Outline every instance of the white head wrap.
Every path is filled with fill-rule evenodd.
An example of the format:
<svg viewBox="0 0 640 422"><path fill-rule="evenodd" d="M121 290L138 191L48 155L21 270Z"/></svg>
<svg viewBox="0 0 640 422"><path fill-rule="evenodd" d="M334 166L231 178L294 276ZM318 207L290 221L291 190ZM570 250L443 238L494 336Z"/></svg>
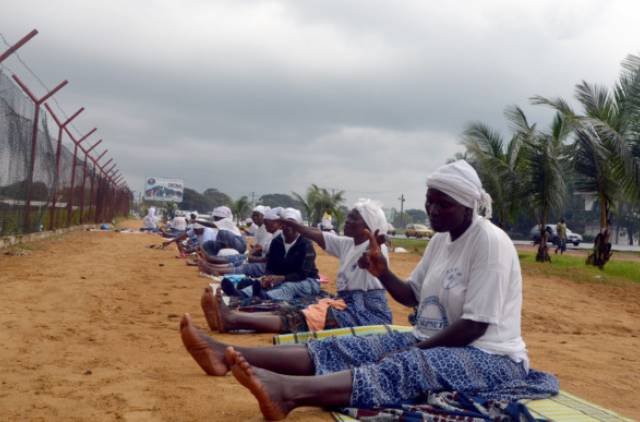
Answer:
<svg viewBox="0 0 640 422"><path fill-rule="evenodd" d="M448 195L463 206L473 209L476 214L483 210L485 218L491 218L492 212L492 200L490 195L483 189L482 184L477 173L473 167L464 160L459 160L452 163L442 166L427 178L427 184L428 188L434 188Z"/></svg>
<svg viewBox="0 0 640 422"><path fill-rule="evenodd" d="M226 218L232 218L232 213L230 209L226 206L221 206L214 208L214 209L212 213L213 217Z"/></svg>
<svg viewBox="0 0 640 422"><path fill-rule="evenodd" d="M270 207L261 205L258 205L253 208L252 212L257 212L263 215L265 215L266 211L270 209Z"/></svg>
<svg viewBox="0 0 640 422"><path fill-rule="evenodd" d="M264 215L264 219L269 220L278 220L282 217L280 217L280 212L282 211L282 207L277 207L273 208L270 208L266 210Z"/></svg>
<svg viewBox="0 0 640 422"><path fill-rule="evenodd" d="M299 223L302 223L302 216L300 211L294 208L285 208L280 214L283 219L292 219Z"/></svg>
<svg viewBox="0 0 640 422"><path fill-rule="evenodd" d="M358 211L364 220L368 228L373 235L377 230L379 234L386 234L387 232L388 224L383 210L382 209L382 204L376 201L366 198L361 198L354 204L354 208Z"/></svg>

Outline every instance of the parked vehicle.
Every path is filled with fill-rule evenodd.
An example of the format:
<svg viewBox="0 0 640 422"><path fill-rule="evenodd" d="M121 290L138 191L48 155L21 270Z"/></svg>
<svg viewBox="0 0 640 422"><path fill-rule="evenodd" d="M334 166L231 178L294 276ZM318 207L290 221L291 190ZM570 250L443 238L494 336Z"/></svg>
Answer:
<svg viewBox="0 0 640 422"><path fill-rule="evenodd" d="M410 237L421 238L431 238L434 234L433 230L425 225L419 224L410 224L406 226L405 235L408 239Z"/></svg>
<svg viewBox="0 0 640 422"><path fill-rule="evenodd" d="M559 239L556 228L556 224L546 224L546 230L548 234L548 241L557 246L559 243ZM566 229L567 239L567 243L571 243L575 246L578 246L583 240L582 235L573 232L568 228ZM540 233L539 226L535 225L531 230L530 234L534 244L538 244L540 241Z"/></svg>
<svg viewBox="0 0 640 422"><path fill-rule="evenodd" d="M387 223L387 235L392 236L396 235L396 230L394 226L390 223Z"/></svg>

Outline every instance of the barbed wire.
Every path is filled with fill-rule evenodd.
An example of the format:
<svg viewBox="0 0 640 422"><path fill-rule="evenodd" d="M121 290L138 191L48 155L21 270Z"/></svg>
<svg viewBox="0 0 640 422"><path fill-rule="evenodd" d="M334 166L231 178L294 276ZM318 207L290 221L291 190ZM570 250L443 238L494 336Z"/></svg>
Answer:
<svg viewBox="0 0 640 422"><path fill-rule="evenodd" d="M35 71L31 69L29 65L25 62L17 51L16 51L11 55L16 57L16 58L33 78L35 79L46 92L50 92L50 88L45 84ZM59 113L64 117L66 121L69 117L63 109L57 100L54 95L51 99ZM4 35L0 31L0 38L5 45L9 48L11 45L6 39ZM81 133L77 127L72 122L68 125L73 128L76 133L79 137ZM8 66L3 63L0 67L5 67L11 71L11 73L17 73Z"/></svg>

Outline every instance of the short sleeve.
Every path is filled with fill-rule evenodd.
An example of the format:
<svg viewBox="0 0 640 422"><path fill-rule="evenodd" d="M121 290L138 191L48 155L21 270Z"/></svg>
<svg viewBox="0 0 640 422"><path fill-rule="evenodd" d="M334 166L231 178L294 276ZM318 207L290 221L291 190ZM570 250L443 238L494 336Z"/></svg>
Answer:
<svg viewBox="0 0 640 422"><path fill-rule="evenodd" d="M347 249L353 244L353 240L347 237L339 236L329 232L322 232L325 244L325 251L329 254L336 257L340 258L345 255Z"/></svg>
<svg viewBox="0 0 640 422"><path fill-rule="evenodd" d="M464 301L462 318L479 322L494 324L498 323L506 300L509 285L511 278L511 272L509 256L506 251L500 252L500 243L495 239L485 238L483 242L473 248L474 254L471 263L467 288Z"/></svg>

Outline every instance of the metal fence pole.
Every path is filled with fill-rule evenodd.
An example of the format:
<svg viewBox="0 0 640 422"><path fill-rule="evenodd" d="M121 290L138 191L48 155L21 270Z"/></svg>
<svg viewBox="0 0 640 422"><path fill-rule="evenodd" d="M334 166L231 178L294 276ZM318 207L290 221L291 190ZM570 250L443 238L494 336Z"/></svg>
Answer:
<svg viewBox="0 0 640 422"><path fill-rule="evenodd" d="M108 151L106 148L96 159L90 157L93 163L93 168L91 181L90 200L89 209L91 213L92 207L94 213L93 218L95 223L97 223L97 206L96 208L97 197L96 199L97 192L94 192L94 187L96 184L96 177L100 178L97 170L99 167L98 163Z"/></svg>
<svg viewBox="0 0 640 422"><path fill-rule="evenodd" d="M59 129L56 150L55 161L54 185L52 203L50 210L49 230L55 229L55 224L58 183L59 183L59 168L60 162L61 144L64 128L84 110L83 106L64 122L61 122L47 103L45 103L45 107L54 120Z"/></svg>
<svg viewBox="0 0 640 422"><path fill-rule="evenodd" d="M83 166L83 173L82 186L80 196L80 216L79 223L82 224L84 220L84 215L85 189L87 169L87 162L89 157L89 153L97 146L102 142L102 139L98 141L88 149L83 151L85 155Z"/></svg>
<svg viewBox="0 0 640 422"><path fill-rule="evenodd" d="M38 130L38 123L41 103L43 103L68 83L69 81L65 80L59 84L52 90L44 96L38 99L33 94L25 84L13 73L12 77L25 93L30 97L34 104L34 118L32 131L31 150L31 156L30 165L26 188L26 198L25 209L24 226L23 228L26 232L30 230L30 209L32 193L33 175L35 168L36 151Z"/></svg>
<svg viewBox="0 0 640 422"><path fill-rule="evenodd" d="M78 146L97 130L97 128L94 128L86 134L79 140L76 140L66 127L65 130L72 140L74 144L74 150L72 166L72 173L69 198L67 205L67 226L71 226L72 213L75 183L76 164L77 158Z"/></svg>

